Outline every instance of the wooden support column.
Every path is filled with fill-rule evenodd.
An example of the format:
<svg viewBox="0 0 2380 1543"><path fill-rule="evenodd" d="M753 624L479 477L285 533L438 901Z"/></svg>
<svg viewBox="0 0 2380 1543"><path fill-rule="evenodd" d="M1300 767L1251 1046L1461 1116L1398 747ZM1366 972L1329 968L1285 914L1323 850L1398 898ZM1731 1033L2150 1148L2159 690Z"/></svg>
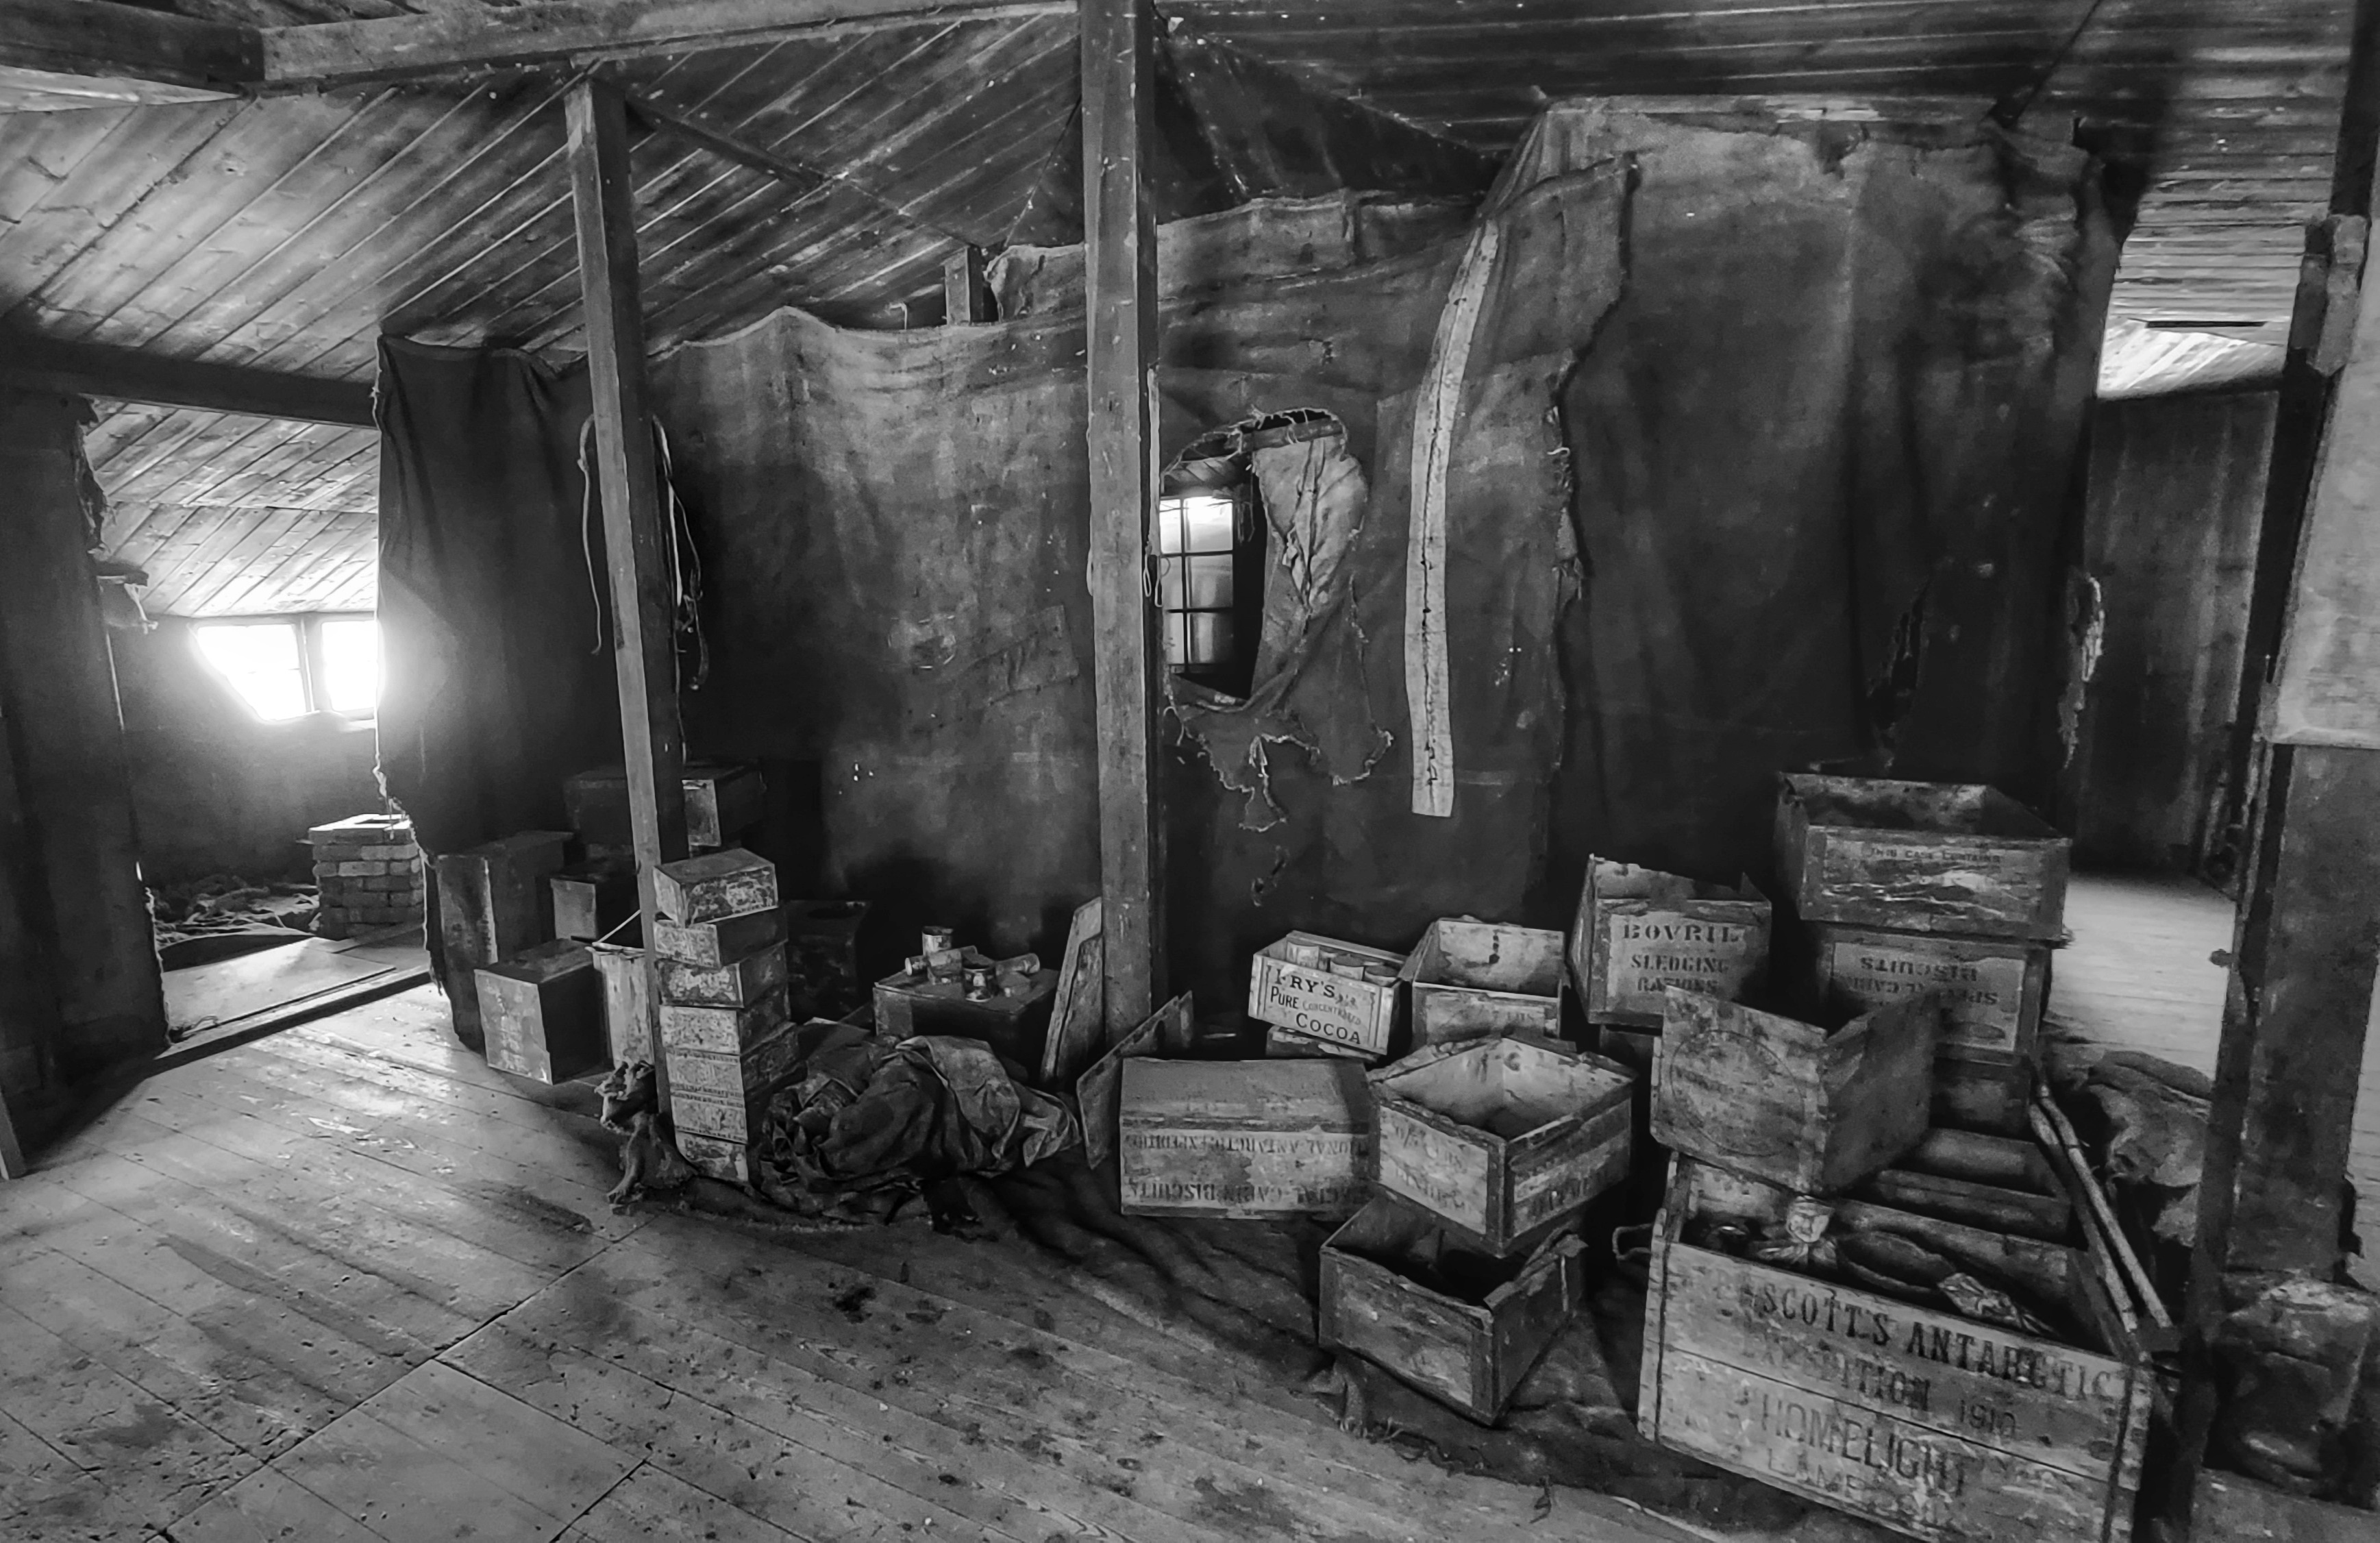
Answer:
<svg viewBox="0 0 2380 1543"><path fill-rule="evenodd" d="M625 101L616 85L587 78L573 85L566 99L569 156L592 388L599 482L612 598L616 674L649 988L653 987L650 940L656 934L655 867L687 855L683 738L677 699L673 617L653 439L646 408L645 358ZM666 1077L656 1026L652 1060L666 1106Z"/></svg>
<svg viewBox="0 0 2380 1543"><path fill-rule="evenodd" d="M1160 721L1162 658L1149 591L1149 544L1155 500L1156 234L1144 178L1152 138L1155 18L1147 0L1080 0L1080 55L1087 250L1089 507L1107 1020L1111 1036L1144 1021L1165 993Z"/></svg>
<svg viewBox="0 0 2380 1543"><path fill-rule="evenodd" d="M943 267L943 286L946 303L946 322L953 324L982 322L991 319L983 249L969 244L946 259Z"/></svg>

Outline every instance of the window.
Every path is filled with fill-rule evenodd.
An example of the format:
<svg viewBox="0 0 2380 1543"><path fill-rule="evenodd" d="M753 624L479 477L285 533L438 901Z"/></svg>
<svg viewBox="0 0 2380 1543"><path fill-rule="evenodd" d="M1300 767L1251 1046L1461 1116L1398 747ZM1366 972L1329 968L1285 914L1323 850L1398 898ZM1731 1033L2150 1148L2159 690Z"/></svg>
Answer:
<svg viewBox="0 0 2380 1543"><path fill-rule="evenodd" d="M1175 674L1232 695L1245 697L1249 690L1260 623L1261 565L1265 553L1263 520L1255 487L1245 480L1245 461L1236 456L1187 461L1170 472L1158 504L1155 550L1159 566L1159 596L1167 663Z"/></svg>
<svg viewBox="0 0 2380 1543"><path fill-rule="evenodd" d="M309 616L297 618L200 623L194 629L194 641L200 657L261 721L284 721L317 711L369 718L376 708L380 681L379 639L376 618L351 616Z"/></svg>

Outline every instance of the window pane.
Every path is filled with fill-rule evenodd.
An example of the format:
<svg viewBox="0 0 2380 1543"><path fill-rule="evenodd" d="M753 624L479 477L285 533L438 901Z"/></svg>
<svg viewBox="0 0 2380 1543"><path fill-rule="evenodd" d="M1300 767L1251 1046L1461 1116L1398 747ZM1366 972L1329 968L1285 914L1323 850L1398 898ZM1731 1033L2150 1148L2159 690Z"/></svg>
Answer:
<svg viewBox="0 0 2380 1543"><path fill-rule="evenodd" d="M1164 617L1166 659L1169 665L1177 669L1187 666L1192 662L1188 656L1187 650L1185 617L1183 613L1168 613Z"/></svg>
<svg viewBox="0 0 2380 1543"><path fill-rule="evenodd" d="M324 678L320 684L325 710L346 713L368 713L375 709L380 683L379 635L376 619L356 618L325 621L320 626Z"/></svg>
<svg viewBox="0 0 2380 1543"><path fill-rule="evenodd" d="M1187 559L1177 557L1163 557L1159 564L1159 602L1161 610L1181 610L1184 605L1184 568Z"/></svg>
<svg viewBox="0 0 2380 1543"><path fill-rule="evenodd" d="M1194 609L1229 609L1232 603L1232 558L1227 554L1219 556L1192 556L1183 560L1187 565L1187 606Z"/></svg>
<svg viewBox="0 0 2380 1543"><path fill-rule="evenodd" d="M1221 665L1231 662L1234 633L1233 617L1228 614L1190 613L1184 618L1188 624L1188 663L1194 666Z"/></svg>
<svg viewBox="0 0 2380 1543"><path fill-rule="evenodd" d="M307 711L297 627L290 623L209 624L196 628L195 638L202 659L217 672L257 716L269 721L297 717Z"/></svg>
<svg viewBox="0 0 2380 1543"><path fill-rule="evenodd" d="M1186 494L1183 499L1182 522L1184 539L1182 550L1189 553L1229 553L1232 549L1236 507L1235 500L1228 496L1210 494Z"/></svg>

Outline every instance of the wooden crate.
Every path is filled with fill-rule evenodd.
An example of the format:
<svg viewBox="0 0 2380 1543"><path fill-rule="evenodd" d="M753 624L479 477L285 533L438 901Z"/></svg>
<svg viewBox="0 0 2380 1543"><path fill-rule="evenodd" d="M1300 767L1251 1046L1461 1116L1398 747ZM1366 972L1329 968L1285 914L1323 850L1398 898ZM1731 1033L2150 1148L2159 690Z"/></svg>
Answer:
<svg viewBox="0 0 2380 1543"><path fill-rule="evenodd" d="M1499 1257L1514 1254L1560 1228L1630 1171L1632 1077L1620 1064L1553 1043L1501 1037L1436 1045L1368 1075L1377 1120L1379 1186L1432 1214L1439 1223Z"/></svg>
<svg viewBox="0 0 2380 1543"><path fill-rule="evenodd" d="M1114 1044L1075 1080L1076 1100L1084 1132L1087 1160L1096 1169L1114 1154L1118 1132L1123 1063L1127 1060L1188 1054L1196 1038L1192 994L1184 992L1169 1001Z"/></svg>
<svg viewBox="0 0 2380 1543"><path fill-rule="evenodd" d="M657 968L658 990L662 1002L676 1005L744 1006L786 985L788 954L783 943L772 943L749 955L717 966L697 966L673 960L662 960Z"/></svg>
<svg viewBox="0 0 2380 1543"><path fill-rule="evenodd" d="M603 1025L601 985L590 953L581 944L556 942L539 946L508 962L479 967L475 974L476 994L488 1063L498 1070L552 1084L569 1080L609 1064L609 1046Z"/></svg>
<svg viewBox="0 0 2380 1543"><path fill-rule="evenodd" d="M681 1156L698 1172L723 1182L747 1186L758 1183L757 1148L750 1144L680 1130L674 1139Z"/></svg>
<svg viewBox="0 0 2380 1543"><path fill-rule="evenodd" d="M1461 1243L1389 1198L1371 1201L1323 1244L1319 1270L1318 1338L1324 1345L1354 1352L1408 1384L1484 1424L1499 1419L1517 1388L1579 1310L1585 1293L1584 1245L1573 1235L1552 1237L1524 1258L1500 1260L1463 1253Z"/></svg>
<svg viewBox="0 0 2380 1543"><path fill-rule="evenodd" d="M1028 970L1000 969L1000 994L984 1001L968 1001L962 982L941 981L905 973L874 983L876 1028L885 1038L899 1039L921 1034L978 1039L1023 1070L1037 1070L1042 1063L1051 1005L1057 990L1058 971L1038 967L1038 958L1020 956L1034 966Z"/></svg>
<svg viewBox="0 0 2380 1543"><path fill-rule="evenodd" d="M448 981L468 981L478 967L509 961L551 938L551 903L544 879L564 866L569 837L566 832L528 832L436 858L433 869L438 905L439 945ZM476 990L460 989L448 994L456 1029L468 1042L480 1033Z"/></svg>
<svg viewBox="0 0 2380 1543"><path fill-rule="evenodd" d="M669 1107L674 1130L682 1140L687 1136L705 1136L725 1142L748 1145L759 1140L764 1127L769 1100L767 1092L750 1095L683 1093L673 1087Z"/></svg>
<svg viewBox="0 0 2380 1543"><path fill-rule="evenodd" d="M1661 1444L1930 1543L2119 1543L2130 1537L2155 1381L2154 1367L2125 1334L2086 1252L1996 1239L2022 1252L2098 1342L2082 1349L1689 1244L1684 1235L1690 1220L1775 1221L1788 1197L1764 1186L1742 1186L1682 1160L1654 1233L1638 1415L1644 1434ZM1889 1215L1867 1207L1859 1227L1889 1221ZM1939 1225L1926 1225L1927 1242L1946 1253Z"/></svg>
<svg viewBox="0 0 2380 1543"><path fill-rule="evenodd" d="M2030 1134L2026 1108L2032 1093L2034 1072L2031 1060L1964 1051L1942 1055L1937 1060L1931 1102L1932 1121L1936 1125L2022 1137Z"/></svg>
<svg viewBox="0 0 2380 1543"><path fill-rule="evenodd" d="M601 986L602 1012L606 1039L613 1063L653 1061L657 1041L655 1008L644 949L632 944L600 942L588 945Z"/></svg>
<svg viewBox="0 0 2380 1543"><path fill-rule="evenodd" d="M1368 1064L1376 1059L1358 1048L1329 1040L1310 1038L1275 1025L1266 1025L1265 1028L1264 1048L1268 1057L1293 1058L1334 1057Z"/></svg>
<svg viewBox="0 0 2380 1543"><path fill-rule="evenodd" d="M602 938L639 910L635 869L609 863L588 862L567 867L548 877L553 936L557 939L590 942Z"/></svg>
<svg viewBox="0 0 2380 1543"><path fill-rule="evenodd" d="M1294 931L1257 953L1252 959L1248 1016L1318 1039L1348 1046L1376 1059L1389 1054L1397 1025L1399 976L1406 958L1390 952Z"/></svg>
<svg viewBox="0 0 2380 1543"><path fill-rule="evenodd" d="M1650 1130L1655 1140L1673 1151L1804 1193L1834 1194L1889 1163L1922 1139L1927 1126L1942 1009L1932 997L1867 1013L1831 1028L1673 988L1668 1015L1655 1050Z"/></svg>
<svg viewBox="0 0 2380 1543"><path fill-rule="evenodd" d="M1560 1037L1564 939L1560 932L1458 917L1435 920L1403 965L1412 1048L1497 1034L1530 1034L1550 1039Z"/></svg>
<svg viewBox="0 0 2380 1543"><path fill-rule="evenodd" d="M658 959L701 966L717 966L754 954L786 937L785 915L781 909L765 908L702 922L682 923L658 918L655 927L655 952Z"/></svg>
<svg viewBox="0 0 2380 1543"><path fill-rule="evenodd" d="M779 901L775 866L740 847L662 864L654 869L655 903L661 916L680 924L718 920L756 911L777 911Z"/></svg>
<svg viewBox="0 0 2380 1543"><path fill-rule="evenodd" d="M1362 1068L1342 1060L1176 1061L1139 1058L1122 1063L1118 1118L1122 1209L1129 1215L1257 1218L1304 1214L1343 1218L1367 1201L1377 1162L1373 1114Z"/></svg>
<svg viewBox="0 0 2380 1543"><path fill-rule="evenodd" d="M789 1023L762 1036L739 1052L733 1053L671 1046L664 1052L672 1100L687 1096L744 1100L765 1093L781 1084L801 1058L803 1042L797 1026Z"/></svg>
<svg viewBox="0 0 2380 1543"><path fill-rule="evenodd" d="M666 1049L688 1049L736 1054L790 1021L786 994L780 990L764 995L755 1002L740 1007L694 1006L662 1002L656 1008L662 1040Z"/></svg>
<svg viewBox="0 0 2380 1543"><path fill-rule="evenodd" d="M761 819L765 803L765 784L759 772L751 767L691 762L683 770L688 846L698 850L718 848ZM626 775L621 767L613 766L575 774L564 782L564 798L573 828L586 841L617 847L632 844Z"/></svg>
<svg viewBox="0 0 2380 1543"><path fill-rule="evenodd" d="M835 1016L850 1011L868 1000L858 958L858 935L869 909L865 902L843 900L792 900L785 904L787 954L786 979L796 1014Z"/></svg>
<svg viewBox="0 0 2380 1543"><path fill-rule="evenodd" d="M1772 930L1771 906L1746 878L1738 887L1710 883L1592 856L1566 949L1572 982L1589 1023L1658 1030L1666 1010L1665 991L1671 985L1736 1001L1766 977Z"/></svg>
<svg viewBox="0 0 2380 1543"><path fill-rule="evenodd" d="M2051 944L2024 939L1988 938L1813 923L1809 928L1815 978L1820 986L1867 1007L1883 1007L1933 991L1945 1005L1942 1052L2033 1057L2047 989Z"/></svg>
<svg viewBox="0 0 2380 1543"><path fill-rule="evenodd" d="M1778 865L1787 901L1801 920L2051 941L2061 936L2070 842L2007 796L1979 784L1934 784L1790 774L1785 776L1774 826Z"/></svg>

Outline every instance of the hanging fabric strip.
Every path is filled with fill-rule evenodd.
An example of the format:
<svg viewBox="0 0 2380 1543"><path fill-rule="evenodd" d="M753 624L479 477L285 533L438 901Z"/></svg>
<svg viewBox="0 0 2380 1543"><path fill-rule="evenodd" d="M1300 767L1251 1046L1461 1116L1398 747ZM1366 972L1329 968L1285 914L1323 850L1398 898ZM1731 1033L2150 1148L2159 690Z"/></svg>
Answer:
<svg viewBox="0 0 2380 1543"><path fill-rule="evenodd" d="M1405 675L1413 755L1412 813L1439 818L1451 817L1454 799L1454 754L1451 719L1446 619L1446 501L1449 468L1475 328L1499 248L1498 225L1490 219L1474 231L1439 319L1430 362L1414 408L1410 479L1411 523L1408 542L1405 602Z"/></svg>

